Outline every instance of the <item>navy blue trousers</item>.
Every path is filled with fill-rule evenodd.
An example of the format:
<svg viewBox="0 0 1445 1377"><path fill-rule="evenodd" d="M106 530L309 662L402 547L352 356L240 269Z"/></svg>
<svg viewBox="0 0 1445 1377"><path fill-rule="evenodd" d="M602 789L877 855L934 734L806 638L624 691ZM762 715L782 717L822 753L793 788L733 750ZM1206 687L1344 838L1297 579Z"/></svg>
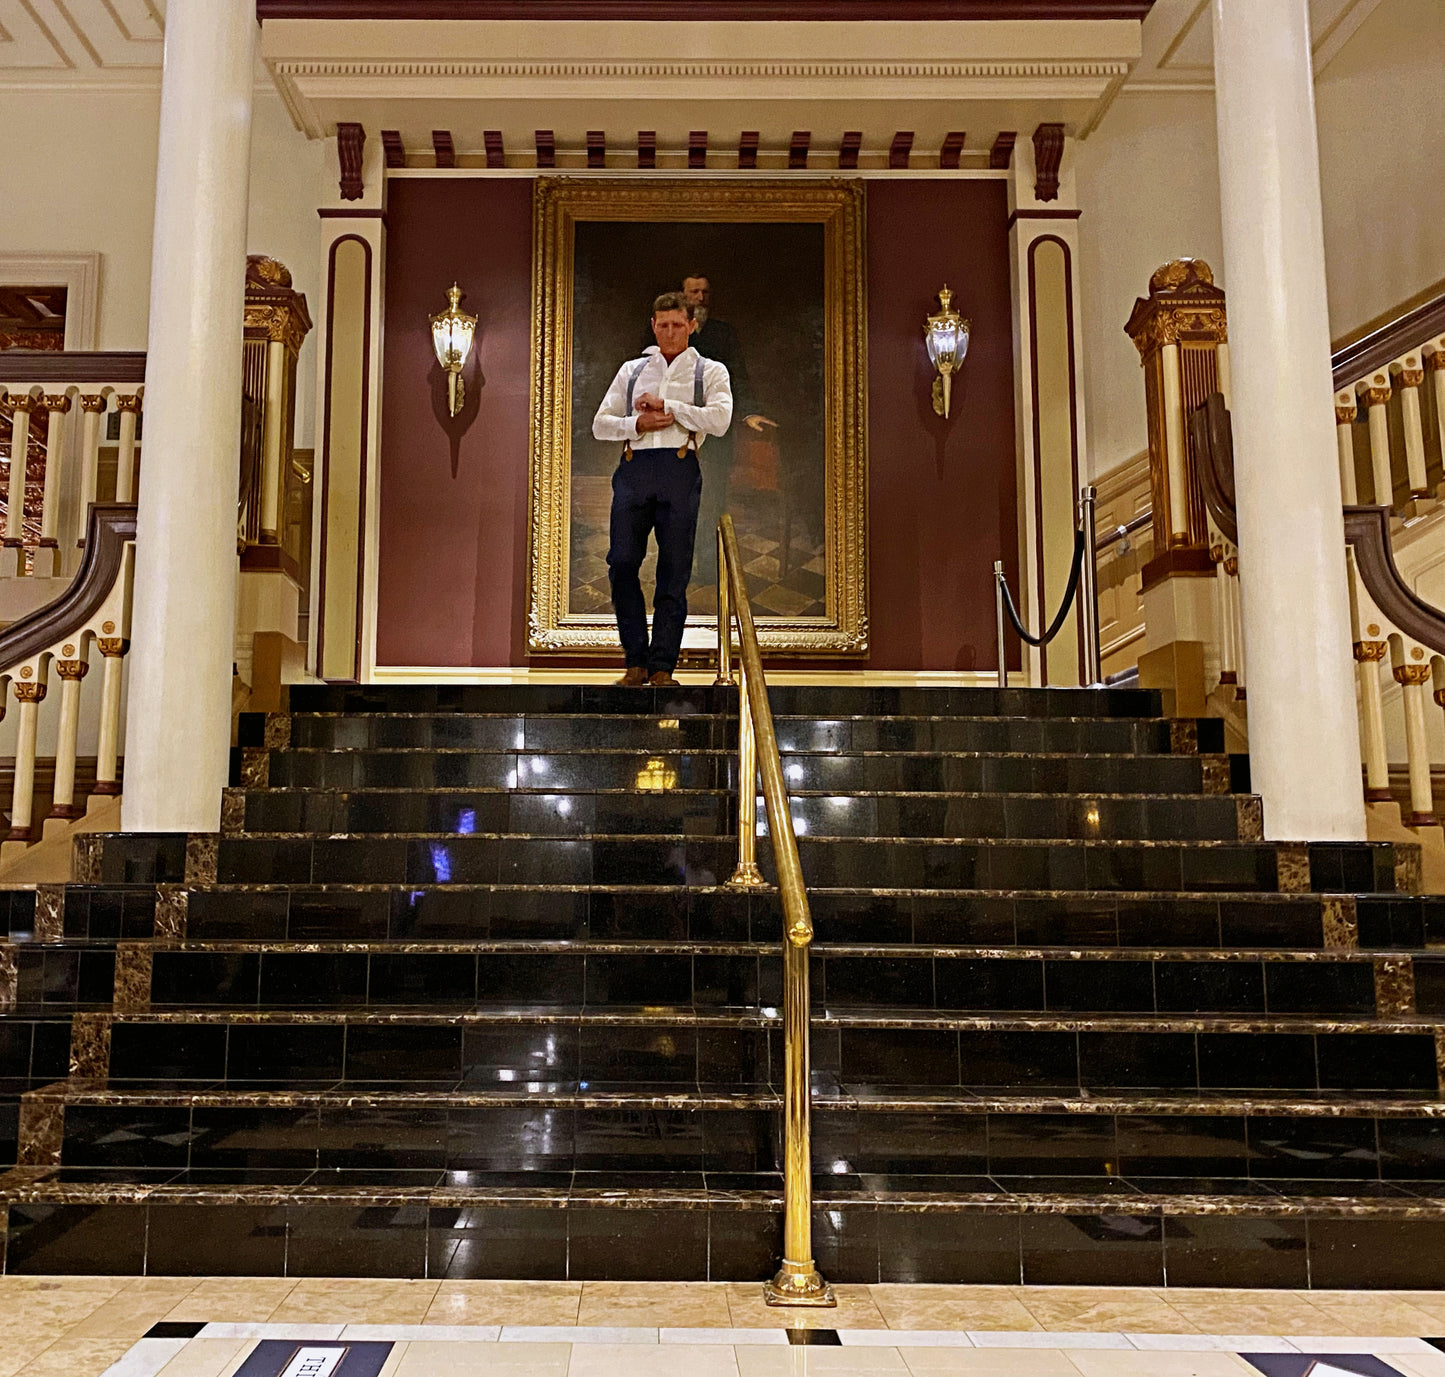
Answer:
<svg viewBox="0 0 1445 1377"><path fill-rule="evenodd" d="M679 655L687 613L686 591L691 575L702 481L698 458L691 452L682 457L671 447L635 450L630 458L620 461L612 479L613 496L610 518L610 543L607 559L614 608L627 666L672 673ZM649 641L645 602L638 573L646 555L649 535L655 533L658 548L651 637Z"/></svg>

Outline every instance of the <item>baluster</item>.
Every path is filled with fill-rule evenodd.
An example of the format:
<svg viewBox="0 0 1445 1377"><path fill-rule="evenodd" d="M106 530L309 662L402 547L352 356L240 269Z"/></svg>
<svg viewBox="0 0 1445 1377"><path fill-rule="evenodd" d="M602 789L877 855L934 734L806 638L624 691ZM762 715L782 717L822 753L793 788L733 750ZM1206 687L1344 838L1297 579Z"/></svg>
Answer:
<svg viewBox="0 0 1445 1377"><path fill-rule="evenodd" d="M1357 666L1357 676L1364 719L1363 741L1366 784L1364 797L1367 802L1389 802L1392 798L1388 774L1388 762L1382 698L1378 667L1388 651L1388 643L1382 640L1363 640L1354 643L1353 651ZM1373 624L1367 628L1368 633L1377 634L1380 628Z"/></svg>
<svg viewBox="0 0 1445 1377"><path fill-rule="evenodd" d="M1423 686L1430 678L1431 670L1429 664L1408 662L1393 666L1393 676L1402 688L1409 777L1411 812L1405 820L1410 827L1435 826L1428 740L1426 729ZM1411 656L1423 659L1424 653L1418 646L1410 651Z"/></svg>
<svg viewBox="0 0 1445 1377"><path fill-rule="evenodd" d="M120 416L120 427L115 499L119 503L134 502L135 460L137 421L141 408L141 396L137 394L116 395L116 403Z"/></svg>
<svg viewBox="0 0 1445 1377"><path fill-rule="evenodd" d="M98 475L98 457L102 416L108 408L108 397L101 394L85 394L80 397L83 419L80 496L78 516L78 545L84 546L89 517L89 508L97 499Z"/></svg>
<svg viewBox="0 0 1445 1377"><path fill-rule="evenodd" d="M1433 340L1432 351L1425 356L1426 369L1432 374L1438 435L1442 459L1445 459L1445 335Z"/></svg>
<svg viewBox="0 0 1445 1377"><path fill-rule="evenodd" d="M81 816L82 811L74 803L81 684L90 666L85 658L76 658L77 644L66 643L60 652L64 658L55 661L54 666L62 681L60 713L56 755L53 805L47 820L69 820Z"/></svg>
<svg viewBox="0 0 1445 1377"><path fill-rule="evenodd" d="M1169 502L1168 521L1171 543L1178 541L1187 542L1189 538L1189 492L1186 468L1186 447L1180 350L1178 343L1167 343L1162 349L1162 369L1166 452L1169 486Z"/></svg>
<svg viewBox="0 0 1445 1377"><path fill-rule="evenodd" d="M1400 398L1408 480L1412 497L1425 497L1430 495L1427 481L1423 426L1420 406L1419 389L1424 380L1423 357L1417 352L1413 352L1396 361L1399 368L1397 382Z"/></svg>
<svg viewBox="0 0 1445 1377"><path fill-rule="evenodd" d="M7 399L12 415L11 450L4 546L17 550L16 575L24 575L23 530L25 503L25 490L31 413L38 408L38 400L26 394L13 394Z"/></svg>
<svg viewBox="0 0 1445 1377"><path fill-rule="evenodd" d="M116 630L114 622L106 621L102 627L103 635L95 640L103 658L102 697L97 753L96 782L91 796L104 798L117 795L122 791L117 776L123 657L128 649L128 640L112 634Z"/></svg>
<svg viewBox="0 0 1445 1377"><path fill-rule="evenodd" d="M1232 686L1237 682L1235 667L1233 630L1231 624L1229 601L1229 581L1224 569L1226 547L1222 541L1211 546L1211 558L1215 566L1215 596L1217 624L1219 628L1220 668L1219 683L1221 687Z"/></svg>
<svg viewBox="0 0 1445 1377"><path fill-rule="evenodd" d="M738 861L735 871L727 883L732 887L761 887L766 883L756 862L757 757L755 731L748 699L748 675L745 667L739 667L739 771L737 804L738 822Z"/></svg>
<svg viewBox="0 0 1445 1377"><path fill-rule="evenodd" d="M48 394L43 397L43 404L49 415L41 517L40 546L53 551L51 575L58 575L63 572L57 535L60 487L67 435L66 417L72 406L71 398L64 394Z"/></svg>
<svg viewBox="0 0 1445 1377"><path fill-rule="evenodd" d="M1371 460L1374 489L1374 502L1378 505L1393 506L1393 482L1390 452L1387 405L1392 394L1388 373L1376 373L1369 381L1356 384L1357 391L1362 394L1367 402Z"/></svg>
<svg viewBox="0 0 1445 1377"><path fill-rule="evenodd" d="M1347 389L1335 393L1335 414L1343 505L1358 505L1357 485L1354 460L1353 427L1358 415L1358 407L1353 390Z"/></svg>
<svg viewBox="0 0 1445 1377"><path fill-rule="evenodd" d="M36 746L39 704L44 699L47 689L43 665L38 674L33 664L25 664L18 671L19 677L11 680L19 708L10 829L6 844L15 842L28 843L32 835L32 825Z"/></svg>
<svg viewBox="0 0 1445 1377"><path fill-rule="evenodd" d="M1246 664L1240 603L1239 562L1237 550L1233 550L1225 558L1223 566L1227 581L1228 630L1232 646L1236 687L1235 696L1237 701L1244 701L1246 697Z"/></svg>

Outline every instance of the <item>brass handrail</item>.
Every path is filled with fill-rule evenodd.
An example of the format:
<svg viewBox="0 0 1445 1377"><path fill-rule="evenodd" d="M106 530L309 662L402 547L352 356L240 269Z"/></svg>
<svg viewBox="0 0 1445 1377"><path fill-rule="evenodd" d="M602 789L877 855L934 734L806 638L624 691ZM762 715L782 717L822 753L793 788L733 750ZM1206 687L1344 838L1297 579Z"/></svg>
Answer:
<svg viewBox="0 0 1445 1377"><path fill-rule="evenodd" d="M766 885L756 862L756 784L759 768L782 901L785 930L783 1004L784 1046L784 1225L783 1256L779 1272L763 1287L766 1303L779 1306L833 1306L836 1302L832 1290L814 1266L811 1236L811 1122L809 953L813 929L758 642L731 515L723 514L718 526L718 685L733 684L731 634L734 615L738 621L739 695L738 863L729 886L754 889Z"/></svg>

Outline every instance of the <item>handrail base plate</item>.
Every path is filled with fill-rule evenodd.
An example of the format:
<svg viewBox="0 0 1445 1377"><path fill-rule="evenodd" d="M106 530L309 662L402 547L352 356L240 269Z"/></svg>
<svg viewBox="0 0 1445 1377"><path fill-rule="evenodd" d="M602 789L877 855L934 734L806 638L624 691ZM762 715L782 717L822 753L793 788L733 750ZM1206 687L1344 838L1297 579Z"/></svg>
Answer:
<svg viewBox="0 0 1445 1377"><path fill-rule="evenodd" d="M739 863L733 874L725 883L725 887L736 889L758 889L771 888L757 864L753 863Z"/></svg>
<svg viewBox="0 0 1445 1377"><path fill-rule="evenodd" d="M814 1307L819 1308L836 1306L836 1298L831 1287L811 1263L801 1266L784 1261L783 1265L771 1281L764 1283L763 1292L765 1303L770 1306Z"/></svg>

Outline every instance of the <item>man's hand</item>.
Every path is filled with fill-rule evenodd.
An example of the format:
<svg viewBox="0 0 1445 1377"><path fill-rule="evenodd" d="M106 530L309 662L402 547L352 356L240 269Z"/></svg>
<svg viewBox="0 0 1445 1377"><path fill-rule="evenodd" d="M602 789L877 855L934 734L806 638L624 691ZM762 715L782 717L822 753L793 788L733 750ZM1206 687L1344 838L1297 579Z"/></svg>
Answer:
<svg viewBox="0 0 1445 1377"><path fill-rule="evenodd" d="M779 423L759 414L753 414L744 418L744 424L751 430L759 434L763 433L768 429L776 429Z"/></svg>
<svg viewBox="0 0 1445 1377"><path fill-rule="evenodd" d="M637 426L639 435L662 430L672 425L674 421L672 414L664 410L644 409L639 409L636 416Z"/></svg>
<svg viewBox="0 0 1445 1377"><path fill-rule="evenodd" d="M635 409L639 412L661 412L667 408L661 398L649 392L645 392L635 402Z"/></svg>

